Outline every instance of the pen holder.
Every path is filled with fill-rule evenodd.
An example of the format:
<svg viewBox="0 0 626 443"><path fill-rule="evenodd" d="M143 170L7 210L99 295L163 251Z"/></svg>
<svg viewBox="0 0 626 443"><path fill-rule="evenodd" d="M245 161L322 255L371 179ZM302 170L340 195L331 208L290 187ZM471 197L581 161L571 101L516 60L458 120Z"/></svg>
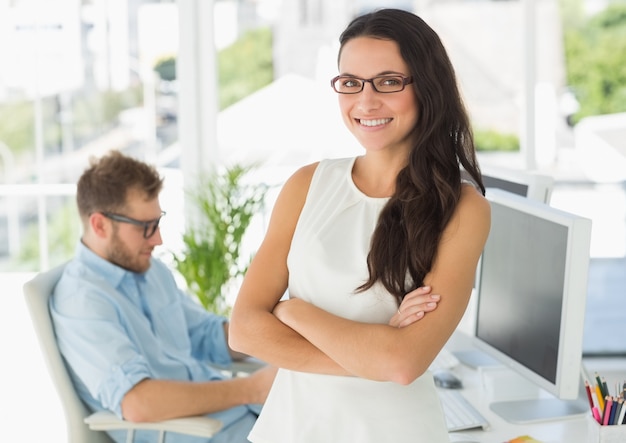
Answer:
<svg viewBox="0 0 626 443"><path fill-rule="evenodd" d="M589 416L587 425L588 433L587 441L590 443L622 443L626 442L626 425L611 425L603 426L598 423L593 417Z"/></svg>

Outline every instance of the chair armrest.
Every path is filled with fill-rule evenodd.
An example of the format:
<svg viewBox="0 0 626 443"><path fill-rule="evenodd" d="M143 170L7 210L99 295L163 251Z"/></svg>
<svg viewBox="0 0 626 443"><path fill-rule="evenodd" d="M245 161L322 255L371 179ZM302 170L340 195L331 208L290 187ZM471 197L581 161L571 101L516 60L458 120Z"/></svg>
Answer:
<svg viewBox="0 0 626 443"><path fill-rule="evenodd" d="M131 429L136 430L152 430L170 432L174 432L201 437L213 437L222 427L222 423L218 420L204 416L188 417L165 420L157 422L132 422L118 418L116 415L108 411L99 411L85 418L85 422L90 429L98 431L125 430Z"/></svg>
<svg viewBox="0 0 626 443"><path fill-rule="evenodd" d="M219 365L213 364L214 367L222 371L223 374L231 377L246 376L259 369L260 369L268 364L253 357L246 357L245 359L233 361L230 365L226 366Z"/></svg>

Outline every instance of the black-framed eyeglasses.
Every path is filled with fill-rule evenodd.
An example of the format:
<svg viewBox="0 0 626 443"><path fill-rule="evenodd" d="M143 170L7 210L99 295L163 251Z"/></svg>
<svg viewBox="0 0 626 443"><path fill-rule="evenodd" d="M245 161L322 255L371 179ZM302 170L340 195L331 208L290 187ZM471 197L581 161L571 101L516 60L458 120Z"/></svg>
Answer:
<svg viewBox="0 0 626 443"><path fill-rule="evenodd" d="M402 91L407 84L411 84L413 81L412 77L405 77L398 75L384 75L375 77L368 79L364 79L352 76L342 75L334 77L331 81L331 85L335 92L342 94L356 94L361 92L364 88L365 83L371 83L374 90L380 93L393 93Z"/></svg>
<svg viewBox="0 0 626 443"><path fill-rule="evenodd" d="M118 222L126 223L141 227L143 228L143 237L147 239L153 236L159 226L160 221L162 217L166 215L166 211L162 211L160 216L156 219L145 221L138 220L121 215L113 213L107 212L101 212L105 217Z"/></svg>

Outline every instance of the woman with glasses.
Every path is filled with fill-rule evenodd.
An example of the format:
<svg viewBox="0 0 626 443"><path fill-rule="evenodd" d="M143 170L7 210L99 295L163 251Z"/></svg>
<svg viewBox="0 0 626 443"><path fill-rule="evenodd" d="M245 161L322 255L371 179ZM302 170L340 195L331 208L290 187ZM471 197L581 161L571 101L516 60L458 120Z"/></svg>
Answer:
<svg viewBox="0 0 626 443"><path fill-rule="evenodd" d="M280 367L264 409L249 437L252 442L360 442L448 442L446 426L429 367L459 323L470 297L477 262L489 231L490 213L474 150L471 130L449 58L436 33L416 15L401 10L383 9L354 19L340 36L339 75L331 80L345 124L365 149L361 157L326 160L301 168L287 181L275 205L268 232L245 277L231 317L230 346ZM461 180L462 169L474 180L474 184Z"/></svg>

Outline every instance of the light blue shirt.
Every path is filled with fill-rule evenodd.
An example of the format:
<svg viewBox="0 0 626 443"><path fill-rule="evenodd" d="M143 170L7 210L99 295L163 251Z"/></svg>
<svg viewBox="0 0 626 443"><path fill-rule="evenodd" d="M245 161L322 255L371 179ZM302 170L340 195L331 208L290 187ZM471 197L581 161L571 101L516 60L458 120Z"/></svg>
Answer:
<svg viewBox="0 0 626 443"><path fill-rule="evenodd" d="M227 345L223 327L226 318L209 313L177 287L171 271L159 260L152 258L149 270L144 275L128 271L101 258L81 243L77 247L75 258L67 266L50 300L50 309L60 350L68 365L79 396L93 410L111 410L121 417L121 400L134 385L145 378L196 381L220 380L226 378L219 370L211 367L211 363L226 366L232 362ZM225 429L250 413L248 407L241 406L210 415L224 422ZM182 437L178 439L167 438L167 442L206 441L195 438L189 440ZM123 441L123 435L111 433L116 440ZM135 442L144 441L137 431Z"/></svg>

